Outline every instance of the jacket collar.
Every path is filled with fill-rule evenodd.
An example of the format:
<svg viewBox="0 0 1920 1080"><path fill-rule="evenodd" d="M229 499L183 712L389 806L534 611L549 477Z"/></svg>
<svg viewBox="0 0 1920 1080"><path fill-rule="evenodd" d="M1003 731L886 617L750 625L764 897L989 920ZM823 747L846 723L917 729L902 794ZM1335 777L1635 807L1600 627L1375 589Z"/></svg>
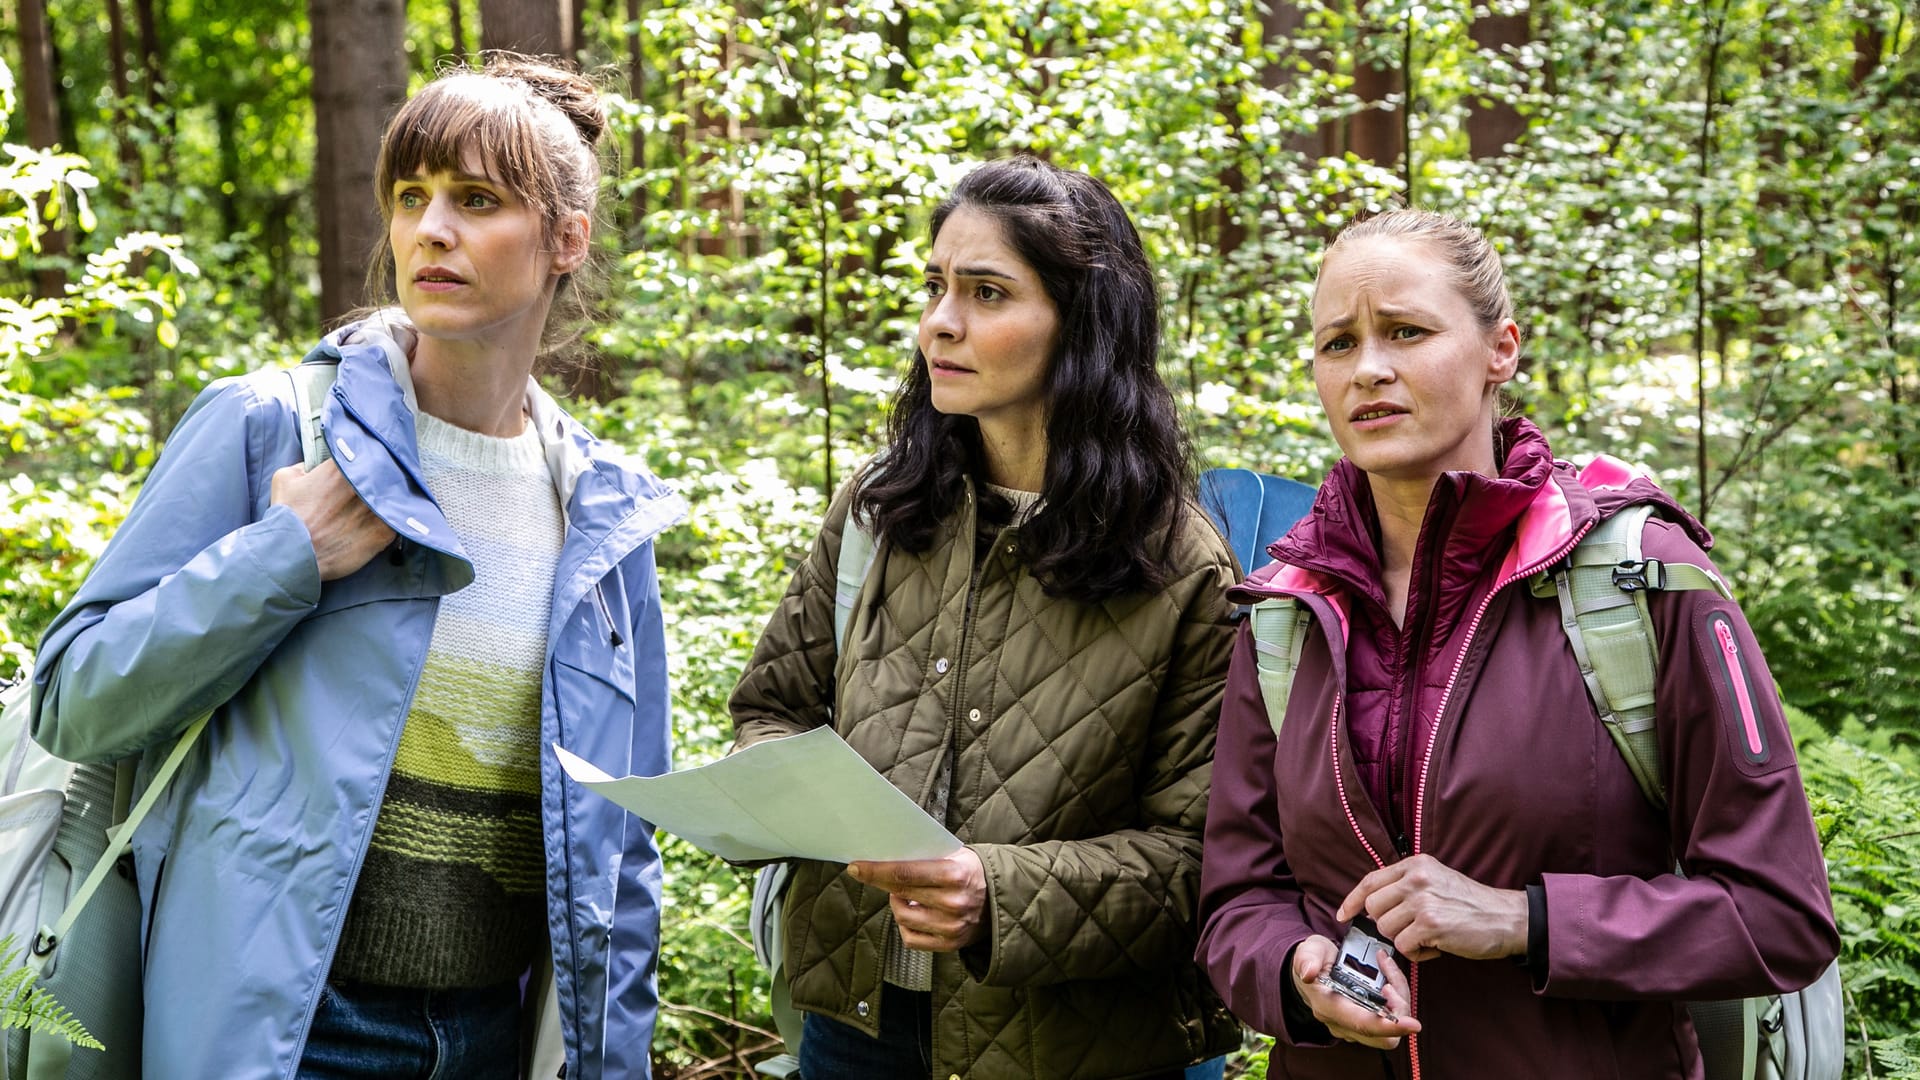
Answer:
<svg viewBox="0 0 1920 1080"><path fill-rule="evenodd" d="M1526 419L1503 420L1501 432L1507 451L1498 477L1469 472L1447 473L1433 490L1420 543L1438 550L1423 557L1441 559L1444 566L1479 566L1490 548L1505 548L1500 579L1554 561L1600 518L1595 500L1571 465L1555 461L1544 435ZM1258 571L1229 594L1235 602L1246 603L1289 593L1366 595L1382 603L1377 521L1366 475L1343 458L1322 485L1311 512L1269 548L1277 563Z"/></svg>
<svg viewBox="0 0 1920 1080"><path fill-rule="evenodd" d="M685 500L628 454L593 437L530 378L526 402L530 420L543 444L569 528L567 550L563 552L561 572L619 560L636 547L687 516ZM416 396L410 376L410 355L419 335L399 309L387 309L328 334L308 354L307 360L334 360L340 366L327 407L326 423L331 432L344 415L351 420L340 428L359 427L376 439L433 513L412 515L428 527L395 530L464 561L464 554L427 492L420 470L415 432Z"/></svg>

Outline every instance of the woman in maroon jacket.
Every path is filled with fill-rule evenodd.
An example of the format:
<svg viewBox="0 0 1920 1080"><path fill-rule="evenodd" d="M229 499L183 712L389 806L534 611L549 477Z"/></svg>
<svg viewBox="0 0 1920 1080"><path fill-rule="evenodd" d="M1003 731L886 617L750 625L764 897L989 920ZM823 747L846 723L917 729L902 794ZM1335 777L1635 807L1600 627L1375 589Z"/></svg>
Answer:
<svg viewBox="0 0 1920 1080"><path fill-rule="evenodd" d="M1554 601L1530 595L1527 578L1560 560L1597 521L1632 503L1657 504L1644 538L1646 557L1706 566L1707 531L1642 475L1606 461L1582 471L1554 460L1542 433L1524 419L1497 419L1497 391L1514 374L1522 346L1498 257L1477 231L1440 215L1398 209L1347 228L1324 258L1313 303L1316 387L1344 457L1324 482L1312 513L1272 548L1278 561L1236 588L1239 602L1291 596L1313 615L1282 725L1271 724L1258 689L1253 639L1242 629L1223 706L1204 850L1200 960L1235 1013L1276 1038L1270 1076L1700 1077L1702 1064L1683 999L1735 998L1805 986L1823 971L1838 950L1822 859L1774 686L1739 608L1710 591L1651 593L1658 657L1656 723L1671 803L1663 813L1646 801L1591 705ZM1389 964L1388 1015L1373 1012L1321 985L1351 919L1368 915L1405 961Z"/></svg>

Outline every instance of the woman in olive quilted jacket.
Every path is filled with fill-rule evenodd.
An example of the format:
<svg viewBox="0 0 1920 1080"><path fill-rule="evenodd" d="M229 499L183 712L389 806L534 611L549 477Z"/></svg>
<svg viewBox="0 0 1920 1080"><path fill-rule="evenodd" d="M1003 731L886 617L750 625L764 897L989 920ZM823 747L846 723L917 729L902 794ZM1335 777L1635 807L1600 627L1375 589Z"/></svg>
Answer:
<svg viewBox="0 0 1920 1080"><path fill-rule="evenodd" d="M1024 157L982 165L935 211L916 354L891 416L889 449L842 491L772 618L730 703L739 745L827 725L966 844L945 860L797 864L784 911L792 1001L807 1013L800 1068L808 1080L901 1076L1059 1078L1167 1077L1238 1044L1238 1029L1192 965L1199 861L1217 711L1233 636L1223 590L1236 578L1233 556L1192 502L1189 460L1172 396L1157 374L1158 301L1154 275L1129 217L1099 181ZM842 643L833 642L835 564L850 514L878 541Z"/></svg>

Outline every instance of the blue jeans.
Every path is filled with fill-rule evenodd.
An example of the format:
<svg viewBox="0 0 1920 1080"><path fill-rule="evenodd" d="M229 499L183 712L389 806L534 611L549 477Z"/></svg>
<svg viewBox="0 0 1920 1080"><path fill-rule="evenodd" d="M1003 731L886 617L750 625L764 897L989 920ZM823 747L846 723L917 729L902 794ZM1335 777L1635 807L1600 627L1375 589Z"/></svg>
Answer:
<svg viewBox="0 0 1920 1080"><path fill-rule="evenodd" d="M879 1038L872 1038L857 1029L813 1013L804 1014L800 1066L801 1080L894 1080L898 1078L925 1078L931 1073L931 992L909 990L883 983Z"/></svg>
<svg viewBox="0 0 1920 1080"><path fill-rule="evenodd" d="M516 1080L520 1066L520 994L518 979L480 989L421 990L329 981L324 987L297 1075L298 1080L364 1080L408 1077L417 1080Z"/></svg>
<svg viewBox="0 0 1920 1080"><path fill-rule="evenodd" d="M884 984L879 1038L870 1038L857 1029L812 1013L804 1014L800 1066L800 1080L917 1080L931 1073L931 994ZM1173 1070L1159 1080L1214 1080L1224 1074L1224 1058L1218 1058L1179 1070Z"/></svg>

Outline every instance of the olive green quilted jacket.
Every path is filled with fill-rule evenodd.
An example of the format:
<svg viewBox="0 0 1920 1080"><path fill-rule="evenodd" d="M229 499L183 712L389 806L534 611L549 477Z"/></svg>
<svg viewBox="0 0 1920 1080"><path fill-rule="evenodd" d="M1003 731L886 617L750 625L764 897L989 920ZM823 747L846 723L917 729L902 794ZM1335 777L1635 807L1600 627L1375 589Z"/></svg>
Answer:
<svg viewBox="0 0 1920 1080"><path fill-rule="evenodd" d="M1049 598L1013 554L1013 529L1000 530L977 564L975 502L971 495L926 554L901 553L882 540L852 615L844 652L831 642L836 558L851 496L844 489L771 619L730 702L739 746L829 723L881 773L936 815L942 775L952 761L944 824L980 855L988 877L989 936L958 954L935 954L932 1078L1119 1078L1168 1071L1238 1046L1239 1030L1193 963L1200 851L1217 717L1233 635L1224 590L1239 578L1231 553L1197 509L1185 516L1174 545L1176 578L1164 591L1089 604ZM886 893L854 882L837 863L800 862L787 897L785 963L795 1004L873 1034L879 1029L884 942L890 930Z"/></svg>

